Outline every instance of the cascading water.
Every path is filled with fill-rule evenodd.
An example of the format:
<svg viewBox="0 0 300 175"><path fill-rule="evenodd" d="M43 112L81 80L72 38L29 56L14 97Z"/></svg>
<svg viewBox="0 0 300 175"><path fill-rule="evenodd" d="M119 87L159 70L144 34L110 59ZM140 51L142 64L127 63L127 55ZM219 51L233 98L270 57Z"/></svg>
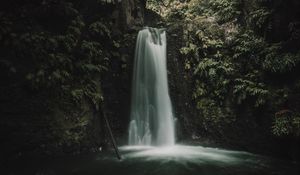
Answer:
<svg viewBox="0 0 300 175"><path fill-rule="evenodd" d="M174 127L174 123L171 103L168 90L168 85L166 65L166 32L162 29L149 28L147 27L140 31L138 35L135 52L135 58L132 89L131 116L131 119L129 126L129 145L146 145L167 146L174 145L175 141Z"/></svg>

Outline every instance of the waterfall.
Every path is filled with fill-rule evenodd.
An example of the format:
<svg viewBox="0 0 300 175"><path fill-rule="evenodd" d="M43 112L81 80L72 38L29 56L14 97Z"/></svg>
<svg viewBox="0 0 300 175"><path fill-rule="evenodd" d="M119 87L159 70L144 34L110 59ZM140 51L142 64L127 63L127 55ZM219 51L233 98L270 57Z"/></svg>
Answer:
<svg viewBox="0 0 300 175"><path fill-rule="evenodd" d="M172 111L171 101L169 96L168 87L166 59L166 33L164 29L147 28L139 31L136 44L134 68L132 88L131 111L130 117L131 119L129 126L129 137L128 139L129 145L148 145L165 146L174 145L175 141L174 121Z"/></svg>

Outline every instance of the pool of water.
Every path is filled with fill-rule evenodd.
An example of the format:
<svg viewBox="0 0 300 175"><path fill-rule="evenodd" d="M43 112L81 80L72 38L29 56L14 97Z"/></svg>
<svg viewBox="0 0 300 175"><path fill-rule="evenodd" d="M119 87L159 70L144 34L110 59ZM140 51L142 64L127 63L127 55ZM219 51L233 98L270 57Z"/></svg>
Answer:
<svg viewBox="0 0 300 175"><path fill-rule="evenodd" d="M76 157L47 158L25 159L14 163L7 167L8 174L23 174L46 175L65 175L69 174L84 175L156 175L300 175L299 163L280 160L240 151L235 151L213 148L208 148L200 146L191 146L177 145L170 147L131 147L127 146L119 148L122 155L122 160L117 160L113 151L98 153L93 155Z"/></svg>

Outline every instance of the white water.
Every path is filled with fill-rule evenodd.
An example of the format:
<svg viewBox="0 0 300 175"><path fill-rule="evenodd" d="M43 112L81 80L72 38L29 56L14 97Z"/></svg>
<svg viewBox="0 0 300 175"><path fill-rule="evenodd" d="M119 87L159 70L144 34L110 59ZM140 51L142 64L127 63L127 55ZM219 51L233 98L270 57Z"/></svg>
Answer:
<svg viewBox="0 0 300 175"><path fill-rule="evenodd" d="M210 148L199 146L175 145L174 146L164 147L142 146L128 146L120 147L120 151L127 152L122 156L126 159L130 159L141 158L146 161L155 161L159 160L164 161L174 161L179 162L185 164L190 163L201 164L205 164L213 162L215 165L219 164L228 165L246 163L255 163L258 159L262 159L264 157L253 154L247 152L239 151L234 151L214 148Z"/></svg>
<svg viewBox="0 0 300 175"><path fill-rule="evenodd" d="M175 141L174 128L174 123L171 103L168 90L168 85L166 63L166 32L161 29L145 28L139 32L136 45L135 56L132 90L131 115L131 120L129 126L129 140L128 138L129 145L144 145L167 146L174 145Z"/></svg>

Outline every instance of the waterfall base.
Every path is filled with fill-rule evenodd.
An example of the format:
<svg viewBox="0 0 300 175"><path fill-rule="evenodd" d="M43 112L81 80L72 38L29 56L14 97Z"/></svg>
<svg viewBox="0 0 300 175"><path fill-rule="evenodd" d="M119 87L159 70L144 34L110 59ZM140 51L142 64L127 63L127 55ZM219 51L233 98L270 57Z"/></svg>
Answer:
<svg viewBox="0 0 300 175"><path fill-rule="evenodd" d="M1 170L2 174L13 174L17 175L30 174L41 174L45 175L62 174L73 174L96 175L100 174L123 175L147 175L151 174L156 175L193 175L197 174L206 175L267 175L299 175L299 163L292 163L280 160L257 155L245 152L227 150L212 148L207 148L200 146L194 146L174 145L176 146L164 147L141 146L119 147L123 158L121 161L115 158L114 151L97 153L93 155L83 156L54 157L42 159L40 158L23 158L10 164L5 164L6 171Z"/></svg>

